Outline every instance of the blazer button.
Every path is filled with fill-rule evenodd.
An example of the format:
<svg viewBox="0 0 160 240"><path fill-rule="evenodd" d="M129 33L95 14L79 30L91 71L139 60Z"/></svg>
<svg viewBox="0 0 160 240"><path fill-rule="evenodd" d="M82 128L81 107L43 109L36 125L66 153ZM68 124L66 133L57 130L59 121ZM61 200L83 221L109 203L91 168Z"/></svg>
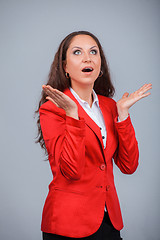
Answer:
<svg viewBox="0 0 160 240"><path fill-rule="evenodd" d="M105 169L105 164L101 164L100 168L103 172Z"/></svg>
<svg viewBox="0 0 160 240"><path fill-rule="evenodd" d="M106 187L106 191L108 191L110 189L110 185L107 185Z"/></svg>

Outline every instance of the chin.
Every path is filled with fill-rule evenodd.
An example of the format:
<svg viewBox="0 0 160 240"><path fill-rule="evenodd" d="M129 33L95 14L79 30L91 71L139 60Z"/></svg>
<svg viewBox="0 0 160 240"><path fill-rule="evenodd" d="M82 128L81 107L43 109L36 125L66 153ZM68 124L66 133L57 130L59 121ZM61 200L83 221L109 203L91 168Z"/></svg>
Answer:
<svg viewBox="0 0 160 240"><path fill-rule="evenodd" d="M75 84L80 85L78 86L83 85L85 86L90 85L94 85L95 80L96 82L97 76L95 79L95 76L80 76L77 78L71 78L71 84L73 82Z"/></svg>

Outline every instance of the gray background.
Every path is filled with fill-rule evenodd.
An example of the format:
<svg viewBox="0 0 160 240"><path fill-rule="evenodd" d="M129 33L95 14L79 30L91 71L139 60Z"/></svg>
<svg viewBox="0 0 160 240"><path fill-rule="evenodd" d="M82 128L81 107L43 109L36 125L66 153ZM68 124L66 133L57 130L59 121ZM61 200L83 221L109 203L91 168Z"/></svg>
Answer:
<svg viewBox="0 0 160 240"><path fill-rule="evenodd" d="M151 96L138 102L130 111L131 116L140 148L140 164L135 174L128 176L121 173L116 167L114 168L116 184L121 205L125 226L121 233L125 240L160 240L160 210L159 206L160 198L159 175L160 161L158 152L159 142L159 123L160 119L159 108L159 102L160 50L159 46L160 40L160 0L101 0L97 1L89 0L74 1L70 0L43 0L22 1L0 0L0 79L1 83L0 106L0 123L1 145L0 178L0 240L37 240L41 239L40 225L42 208L48 191L48 185L52 178L48 162L42 161L46 158L39 145L33 142L37 132L34 111L40 99L41 87L46 81L52 60L61 40L72 31L79 30L88 30L95 34L99 39L103 47L109 63L112 79L116 89L115 101L119 99L125 91L132 92L144 84L151 82L153 87Z"/></svg>

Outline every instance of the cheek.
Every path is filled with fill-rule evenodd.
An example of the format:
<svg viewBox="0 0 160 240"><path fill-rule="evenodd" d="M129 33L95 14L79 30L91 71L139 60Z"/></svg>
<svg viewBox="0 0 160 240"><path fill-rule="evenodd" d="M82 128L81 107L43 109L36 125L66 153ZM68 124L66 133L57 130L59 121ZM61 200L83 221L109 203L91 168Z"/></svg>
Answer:
<svg viewBox="0 0 160 240"><path fill-rule="evenodd" d="M73 61L73 60L69 62L68 66L68 70L70 74L70 75L75 77L76 74L76 77L78 73L78 75L81 74L80 69L80 63L76 61Z"/></svg>
<svg viewBox="0 0 160 240"><path fill-rule="evenodd" d="M68 59L67 68L71 71L75 71L73 70L79 66L79 62L75 59L70 59L69 61Z"/></svg>
<svg viewBox="0 0 160 240"><path fill-rule="evenodd" d="M92 59L96 67L99 68L100 67L101 69L101 58L98 54L98 56L96 56Z"/></svg>
<svg viewBox="0 0 160 240"><path fill-rule="evenodd" d="M98 61L98 63L97 63L101 69L101 58L99 58Z"/></svg>
<svg viewBox="0 0 160 240"><path fill-rule="evenodd" d="M95 63L97 71L100 71L101 69L101 60L98 59Z"/></svg>

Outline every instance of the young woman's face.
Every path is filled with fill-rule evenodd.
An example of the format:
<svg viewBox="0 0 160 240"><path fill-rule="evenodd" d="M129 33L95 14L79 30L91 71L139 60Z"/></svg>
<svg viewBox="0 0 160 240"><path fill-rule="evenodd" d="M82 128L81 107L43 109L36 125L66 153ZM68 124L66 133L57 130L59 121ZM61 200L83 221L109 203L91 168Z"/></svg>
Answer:
<svg viewBox="0 0 160 240"><path fill-rule="evenodd" d="M87 35L76 35L72 40L66 54L66 60L64 65L64 69L67 74L68 72L71 80L71 86L82 87L89 85L93 87L95 81L98 77L101 69L101 59L99 50L98 46L96 42L91 36Z"/></svg>

